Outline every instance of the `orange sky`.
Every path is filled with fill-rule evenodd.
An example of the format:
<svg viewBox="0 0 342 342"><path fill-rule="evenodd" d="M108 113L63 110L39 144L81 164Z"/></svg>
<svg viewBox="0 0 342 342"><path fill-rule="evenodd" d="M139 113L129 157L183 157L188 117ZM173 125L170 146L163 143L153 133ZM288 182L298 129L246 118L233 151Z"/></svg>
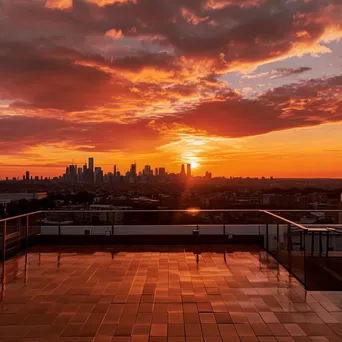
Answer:
<svg viewBox="0 0 342 342"><path fill-rule="evenodd" d="M108 172L115 163L123 173L135 159L140 170L146 164L166 168L170 172L178 172L182 163L198 164L193 174L203 175L208 170L215 176L334 177L342 176L342 46L341 2L337 0L286 1L282 0L200 0L196 1L136 0L37 0L33 1L3 0L0 17L0 177L21 176L28 169L35 175L51 176L62 173L72 161L80 165L90 156Z"/></svg>

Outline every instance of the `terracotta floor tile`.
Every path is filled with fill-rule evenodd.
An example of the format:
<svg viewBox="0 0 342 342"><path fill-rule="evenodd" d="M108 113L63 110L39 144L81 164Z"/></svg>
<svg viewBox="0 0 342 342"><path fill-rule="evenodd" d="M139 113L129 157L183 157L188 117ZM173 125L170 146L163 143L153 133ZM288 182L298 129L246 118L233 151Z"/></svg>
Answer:
<svg viewBox="0 0 342 342"><path fill-rule="evenodd" d="M185 337L171 337L169 336L167 340L169 342L186 342L186 341Z"/></svg>
<svg viewBox="0 0 342 342"><path fill-rule="evenodd" d="M155 336L162 337L167 336L167 324L153 324L152 323L151 328L150 336Z"/></svg>
<svg viewBox="0 0 342 342"><path fill-rule="evenodd" d="M284 328L288 331L291 336L296 337L306 336L306 333L302 330L298 324L284 324Z"/></svg>
<svg viewBox="0 0 342 342"><path fill-rule="evenodd" d="M148 335L150 334L151 326L150 324L134 324L132 333L133 337L135 335Z"/></svg>
<svg viewBox="0 0 342 342"><path fill-rule="evenodd" d="M238 335L234 325L232 324L218 324L218 327L222 338L226 339L229 338L233 338L238 337Z"/></svg>
<svg viewBox="0 0 342 342"><path fill-rule="evenodd" d="M182 323L169 323L167 329L169 338L170 337L180 337L185 336L185 325Z"/></svg>
<svg viewBox="0 0 342 342"><path fill-rule="evenodd" d="M77 337L83 326L83 324L81 323L70 323L63 331L61 335L61 337Z"/></svg>
<svg viewBox="0 0 342 342"><path fill-rule="evenodd" d="M203 323L201 324L202 328L202 331L204 338L209 337L220 337L220 333L216 323Z"/></svg>
<svg viewBox="0 0 342 342"><path fill-rule="evenodd" d="M269 328L265 323L252 323L250 324L256 336L272 336L273 334L271 330Z"/></svg>
<svg viewBox="0 0 342 342"><path fill-rule="evenodd" d="M286 330L282 324L268 324L268 328L270 329L274 336L278 337L283 336L289 336L289 334L287 330Z"/></svg>
<svg viewBox="0 0 342 342"><path fill-rule="evenodd" d="M95 342L100 341L133 342L226 342L342 342L342 293L306 292L293 277L289 283L289 274L258 246L210 245L201 246L37 246L28 251L28 277L25 285L20 272L10 280L11 265L16 261L23 266L25 259L20 255L6 263L5 270L8 276L3 300L0 304L0 340L35 342L50 341ZM200 248L198 265L194 252ZM36 261L40 252L40 264ZM224 252L226 256L226 263L223 257Z"/></svg>
<svg viewBox="0 0 342 342"><path fill-rule="evenodd" d="M225 324L232 323L232 319L229 313L215 313L215 319L218 324Z"/></svg>
<svg viewBox="0 0 342 342"><path fill-rule="evenodd" d="M201 313L199 314L200 320L200 322L203 323L216 323L215 315L212 313Z"/></svg>
<svg viewBox="0 0 342 342"><path fill-rule="evenodd" d="M185 333L187 337L202 337L202 333L201 326L200 324L187 324L186 322L185 327Z"/></svg>
<svg viewBox="0 0 342 342"><path fill-rule="evenodd" d="M255 336L255 334L250 324L234 324L236 330L239 336Z"/></svg>

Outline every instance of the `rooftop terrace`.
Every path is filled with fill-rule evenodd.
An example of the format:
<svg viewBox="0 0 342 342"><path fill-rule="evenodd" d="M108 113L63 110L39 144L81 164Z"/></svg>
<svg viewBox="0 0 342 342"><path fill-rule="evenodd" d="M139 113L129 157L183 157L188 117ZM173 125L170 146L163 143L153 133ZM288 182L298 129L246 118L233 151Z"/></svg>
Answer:
<svg viewBox="0 0 342 342"><path fill-rule="evenodd" d="M340 225L328 226L303 225L295 222L295 215L286 216L284 212L246 211L158 212L143 218L146 212L133 212L122 213L102 211L80 212L39 212L0 221L1 243L0 341L119 341L216 342L220 341L301 342L342 341L342 292L308 290L342 290Z"/></svg>
<svg viewBox="0 0 342 342"><path fill-rule="evenodd" d="M0 340L17 341L164 341L176 342L195 341L215 342L222 341L299 342L342 341L342 292L309 292L293 277L260 247L252 245L242 246L205 245L205 246L36 246L6 262L4 275L6 284L3 290L3 299L0 305Z"/></svg>

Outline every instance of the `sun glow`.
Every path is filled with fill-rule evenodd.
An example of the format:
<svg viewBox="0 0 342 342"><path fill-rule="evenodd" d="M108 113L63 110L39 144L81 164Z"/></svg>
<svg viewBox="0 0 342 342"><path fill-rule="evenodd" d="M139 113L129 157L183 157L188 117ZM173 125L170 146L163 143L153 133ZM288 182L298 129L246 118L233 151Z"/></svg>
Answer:
<svg viewBox="0 0 342 342"><path fill-rule="evenodd" d="M191 161L190 164L191 164L191 168L194 169L198 168L200 165L197 161Z"/></svg>

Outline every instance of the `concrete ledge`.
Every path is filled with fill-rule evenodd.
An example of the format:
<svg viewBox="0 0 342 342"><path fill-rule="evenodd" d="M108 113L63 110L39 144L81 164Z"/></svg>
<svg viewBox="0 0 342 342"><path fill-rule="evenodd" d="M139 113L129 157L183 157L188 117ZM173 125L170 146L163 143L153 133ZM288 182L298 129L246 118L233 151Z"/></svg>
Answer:
<svg viewBox="0 0 342 342"><path fill-rule="evenodd" d="M139 245L178 245L182 244L186 245L203 244L256 244L263 247L263 236L255 235L234 235L230 238L226 235L200 235L198 236L186 235L122 235L114 236L92 235L37 235L37 244L68 245L128 245L134 244Z"/></svg>

